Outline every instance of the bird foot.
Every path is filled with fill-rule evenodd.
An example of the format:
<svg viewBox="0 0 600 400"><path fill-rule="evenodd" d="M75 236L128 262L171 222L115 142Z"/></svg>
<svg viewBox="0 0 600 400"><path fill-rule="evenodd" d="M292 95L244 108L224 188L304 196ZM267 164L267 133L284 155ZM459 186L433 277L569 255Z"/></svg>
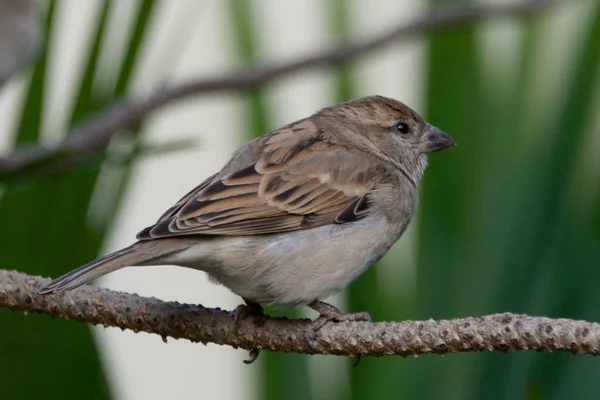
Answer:
<svg viewBox="0 0 600 400"><path fill-rule="evenodd" d="M251 302L245 300L245 304L239 304L234 311L234 321L236 325L236 333L241 333L238 331L242 328L239 325L242 319L251 316L264 316L265 314L263 308L260 304Z"/></svg>
<svg viewBox="0 0 600 400"><path fill-rule="evenodd" d="M257 359L260 353L260 350L257 348L255 348L249 351L249 358L242 361L244 364L249 365L255 362Z"/></svg>
<svg viewBox="0 0 600 400"><path fill-rule="evenodd" d="M265 316L264 309L260 304L249 301L244 299L245 303L238 306L234 311L234 329L237 334L241 334L241 330L240 321L245 318L251 316ZM249 351L249 359L243 360L243 364L244 363L248 365L253 363L259 357L260 351L257 347Z"/></svg>
<svg viewBox="0 0 600 400"><path fill-rule="evenodd" d="M306 337L307 344L314 352L319 352L316 340L317 333L327 324L331 322L340 323L338 322L355 321L361 321L370 322L373 320L368 312L344 313L333 305L318 300L307 305L321 315L310 323L310 328L307 332ZM360 354L353 363L353 367L356 367L360 362Z"/></svg>

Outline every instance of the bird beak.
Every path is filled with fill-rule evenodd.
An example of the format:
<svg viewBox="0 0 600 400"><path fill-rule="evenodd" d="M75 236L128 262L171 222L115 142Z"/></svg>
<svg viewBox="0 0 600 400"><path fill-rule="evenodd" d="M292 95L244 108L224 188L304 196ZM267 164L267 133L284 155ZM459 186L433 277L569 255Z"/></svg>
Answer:
<svg viewBox="0 0 600 400"><path fill-rule="evenodd" d="M423 137L423 141L421 144L422 149L424 153L429 153L439 151L449 147L456 145L455 140L438 128L432 125L428 124L425 130Z"/></svg>

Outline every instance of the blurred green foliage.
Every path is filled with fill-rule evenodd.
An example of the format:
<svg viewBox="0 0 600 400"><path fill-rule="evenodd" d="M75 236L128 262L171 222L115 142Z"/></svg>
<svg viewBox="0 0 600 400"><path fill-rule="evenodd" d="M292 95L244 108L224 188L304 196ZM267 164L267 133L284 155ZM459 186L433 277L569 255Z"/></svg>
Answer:
<svg viewBox="0 0 600 400"><path fill-rule="evenodd" d="M568 46L564 68L544 68L554 62L552 52L539 50L553 45L555 32L548 30L553 12L513 21L518 31L513 58L490 63L481 44L481 24L474 23L443 29L427 37L424 109L420 110L427 120L452 135L460 146L432 156L423 183L419 215L413 227L416 233L416 264L392 254L349 287L347 312L368 310L376 320L450 318L506 311L600 321L600 293L595 286L600 279L600 177L591 156L598 153L597 120L600 61L600 6L590 1L573 43L556 42ZM354 398L359 399L399 398L456 399L531 399L596 398L600 388L600 365L592 357L574 357L567 354L460 354L441 357L363 359L357 370L350 367L352 360L315 357L313 365L304 355L263 353L256 363L261 384L255 395L262 399ZM4 192L0 198L0 239L8 251L0 252L0 266L53 277L98 255L127 184L132 157L109 166L116 172L106 190L114 190L100 220L91 223L88 215L103 159L95 160L69 171L38 180L1 182ZM62 323L0 310L0 371L3 398L68 398L103 399L111 397L89 329L78 323ZM114 85L97 83L99 54L104 45L106 23L113 1L101 1L91 44L81 59L84 66L70 119L70 127L126 94L158 2L141 0L126 41L127 47L122 63L113 67ZM46 44L34 67L13 139L15 145L36 142L41 138L45 90L48 78L48 55L53 49L52 26L63 2L51 2L46 17ZM256 9L251 1L228 0L233 52L240 64L251 64L260 59ZM240 93L246 127L242 142L274 128L264 88ZM351 1L333 0L322 3L329 34L338 41L352 36ZM353 62L333 68L334 91L330 103L368 94L359 92ZM381 268L416 271L415 295L405 296L382 291ZM312 367L333 369L345 376L344 385L328 385L327 396L316 391ZM139 129L132 129L128 139L134 142ZM403 287L392 282L386 286L400 292ZM546 85L555 88L549 100ZM35 233L37 247L32 252L32 237ZM299 314L292 310L285 315L293 317ZM130 154L137 154L135 143Z"/></svg>
<svg viewBox="0 0 600 400"><path fill-rule="evenodd" d="M93 223L87 218L100 171L98 162L92 162L79 168L33 181L7 182L4 186L5 192L0 199L0 220L5 228L0 231L0 239L6 249L0 253L0 266L22 270L34 275L57 276L65 272L65 268L81 265L97 256L107 231L115 215L121 192L126 183L128 165L110 164L118 172L109 186L114 192L103 205L103 216ZM89 327L76 323L59 324L48 318L36 318L2 309L0 313L0 374L2 385L2 398L15 399L55 398L60 399L106 399L112 397L102 369ZM136 19L132 23L131 35L123 62L111 71L117 79L115 88L97 85L99 52L104 44L107 17L114 2L107 0L100 3L95 30L87 54L81 57L83 67L70 118L70 126L74 126L88 116L126 94L142 41L147 29L155 2L151 0L140 1ZM30 144L41 139L43 115L47 106L44 92L48 79L48 55L54 48L52 29L65 2L51 1L46 18L45 45L35 65L22 106L22 115L12 140L17 144Z"/></svg>
<svg viewBox="0 0 600 400"><path fill-rule="evenodd" d="M554 112L533 81L539 75L527 73L553 61L533 59L534 50L548 44L552 34L544 25L547 16L522 20L524 32L513 70L515 82L496 83L493 72L481 68L482 56L476 29L468 26L446 30L430 36L426 118L454 135L460 145L454 151L435 155L423 185L419 225L417 301L413 318L445 318L508 311L555 317L598 320L600 313L589 307L589 301L597 302L597 291L590 286L597 278L600 237L592 230L594 206L582 197L598 191L598 175L594 172L587 174L587 179L578 176L583 146L594 133L591 120L597 107L594 89L600 69L600 7L589 3L591 12L587 27L567 54L572 65L547 79L564 80L565 86ZM590 368L600 373L600 366L591 359L582 357L575 359L567 354L539 354L527 353L507 355L495 353L426 358L408 373L409 393L414 396L446 399L493 398L595 398L599 382L590 379ZM437 377L438 385L424 385L433 376Z"/></svg>

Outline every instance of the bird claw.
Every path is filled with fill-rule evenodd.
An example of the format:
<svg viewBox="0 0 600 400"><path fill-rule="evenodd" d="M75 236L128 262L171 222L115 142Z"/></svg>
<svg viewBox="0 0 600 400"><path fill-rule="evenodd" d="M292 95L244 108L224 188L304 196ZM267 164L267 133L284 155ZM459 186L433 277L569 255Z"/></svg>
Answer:
<svg viewBox="0 0 600 400"><path fill-rule="evenodd" d="M261 305L257 303L246 301L246 304L241 304L237 306L233 313L234 315L234 320L236 327L236 333L239 333L239 328L240 330L239 324L245 317L252 316L264 316L265 314L263 309Z"/></svg>
<svg viewBox="0 0 600 400"><path fill-rule="evenodd" d="M256 348L255 348L249 351L249 359L243 360L243 363L247 365L249 365L255 362L258 357L260 353L260 350Z"/></svg>
<svg viewBox="0 0 600 400"><path fill-rule="evenodd" d="M320 313L320 316L311 322L305 336L306 343L312 351L316 353L320 352L316 341L317 333L326 325L331 322L339 323L340 322L349 322L356 321L371 322L372 319L369 313L365 312L349 313L345 314L335 307L327 303L319 301L315 301L307 306ZM355 367L360 363L361 358L359 354L352 366Z"/></svg>
<svg viewBox="0 0 600 400"><path fill-rule="evenodd" d="M241 334L241 329L240 322L245 318L251 316L265 316L264 310L260 304L249 301L244 298L245 304L239 304L234 311L234 329L236 334ZM243 360L243 363L248 365L254 363L260 354L260 350L257 347L249 351L249 359Z"/></svg>
<svg viewBox="0 0 600 400"><path fill-rule="evenodd" d="M324 315L322 314L311 323L314 332L317 332L327 324L330 322L340 323L338 322L352 322L356 321L363 322L372 322L372 318L367 312L363 312L351 313L345 314L340 312L340 314L330 315Z"/></svg>

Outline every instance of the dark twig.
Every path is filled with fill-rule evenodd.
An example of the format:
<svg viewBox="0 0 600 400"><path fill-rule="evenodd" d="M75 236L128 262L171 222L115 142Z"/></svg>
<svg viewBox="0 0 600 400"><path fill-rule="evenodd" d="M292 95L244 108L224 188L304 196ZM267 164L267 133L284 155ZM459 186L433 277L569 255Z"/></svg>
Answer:
<svg viewBox="0 0 600 400"><path fill-rule="evenodd" d="M0 159L0 181L6 179L28 173L39 173L48 169L48 164L55 163L61 168L69 167L102 150L111 139L141 120L155 110L175 101L194 95L253 88L302 70L315 67L334 66L351 59L366 55L398 40L431 31L459 24L506 16L520 16L543 10L561 0L535 0L517 4L498 4L476 5L436 9L402 26L394 28L377 37L347 45L342 45L288 62L269 65L259 65L217 77L202 79L165 89L139 101L127 100L117 103L86 121L69 133L61 144L52 148L46 148L35 146L21 149L12 154Z"/></svg>
<svg viewBox="0 0 600 400"><path fill-rule="evenodd" d="M14 271L0 270L0 306L14 310L46 314L66 319L157 334L164 339L170 337L205 343L213 343L251 350L259 349L310 354L329 354L349 356L365 356L438 354L496 350L505 352L525 350L546 351L566 351L576 354L598 355L600 351L600 323L512 314L508 313L448 320L405 321L401 322L333 322L322 327L312 344L307 343L305 336L313 326L309 320L292 320L249 314L236 321L232 312L143 297L86 286L74 291L53 295L38 295L36 291L50 281Z"/></svg>

